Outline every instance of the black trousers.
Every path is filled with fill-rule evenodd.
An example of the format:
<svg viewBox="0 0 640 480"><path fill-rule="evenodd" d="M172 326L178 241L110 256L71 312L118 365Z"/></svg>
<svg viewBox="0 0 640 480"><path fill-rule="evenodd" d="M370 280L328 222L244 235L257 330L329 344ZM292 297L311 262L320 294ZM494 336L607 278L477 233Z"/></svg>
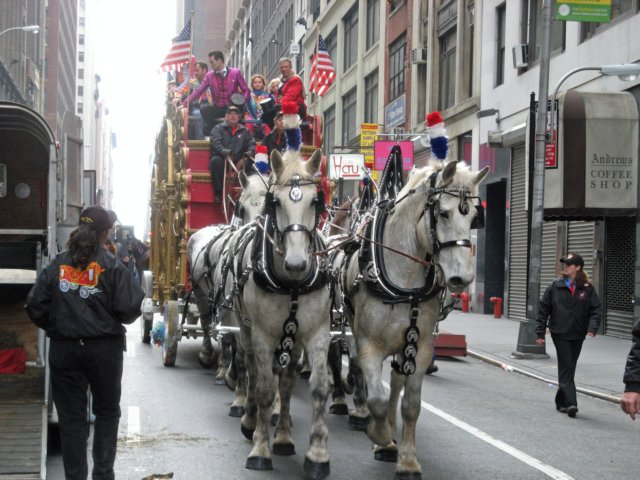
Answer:
<svg viewBox="0 0 640 480"><path fill-rule="evenodd" d="M210 158L209 167L211 175L211 181L213 186L214 192L214 198L216 202L220 202L222 199L224 180L224 174L225 158L215 155Z"/></svg>
<svg viewBox="0 0 640 480"><path fill-rule="evenodd" d="M49 356L53 399L58 413L64 469L66 480L86 480L88 475L87 444L89 429L87 410L87 387L91 389L95 419L93 447L93 465L92 479L97 480L115 480L113 467L116 455L118 427L121 414L120 405L123 364L124 337L111 337L107 338L78 340L51 340Z"/></svg>
<svg viewBox="0 0 640 480"><path fill-rule="evenodd" d="M556 349L558 365L558 390L555 398L556 408L566 408L570 406L577 406L577 399L576 388L574 379L578 359L580 354L584 339L576 340L568 340L552 335L552 339Z"/></svg>

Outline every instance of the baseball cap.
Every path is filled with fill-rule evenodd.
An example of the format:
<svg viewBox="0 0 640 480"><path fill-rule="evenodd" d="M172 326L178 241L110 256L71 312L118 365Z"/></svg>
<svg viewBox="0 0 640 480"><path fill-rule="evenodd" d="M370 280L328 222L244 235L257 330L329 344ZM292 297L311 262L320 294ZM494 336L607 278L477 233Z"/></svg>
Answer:
<svg viewBox="0 0 640 480"><path fill-rule="evenodd" d="M584 268L584 261L581 255L574 253L570 253L565 256L561 258L560 259L559 261L568 265L581 266L579 267Z"/></svg>
<svg viewBox="0 0 640 480"><path fill-rule="evenodd" d="M241 113L239 107L235 105L229 105L227 108L226 113L230 113L232 111L236 111L237 113Z"/></svg>
<svg viewBox="0 0 640 480"><path fill-rule="evenodd" d="M107 230L111 227L112 223L109 213L102 206L93 206L88 208L87 208L81 212L79 220L79 225L88 225L93 231L99 232Z"/></svg>

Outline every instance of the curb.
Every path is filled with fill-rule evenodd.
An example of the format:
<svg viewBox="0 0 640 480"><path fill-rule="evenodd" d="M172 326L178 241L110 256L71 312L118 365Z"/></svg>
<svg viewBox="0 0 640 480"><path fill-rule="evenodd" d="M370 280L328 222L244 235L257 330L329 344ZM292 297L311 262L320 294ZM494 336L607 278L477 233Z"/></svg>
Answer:
<svg viewBox="0 0 640 480"><path fill-rule="evenodd" d="M508 372L513 372L541 381L558 386L558 381L532 373L528 371L502 362L494 358L477 352L467 348L467 354L472 357L502 369ZM619 397L580 387L576 387L576 391L580 393L617 404L620 404L621 399Z"/></svg>

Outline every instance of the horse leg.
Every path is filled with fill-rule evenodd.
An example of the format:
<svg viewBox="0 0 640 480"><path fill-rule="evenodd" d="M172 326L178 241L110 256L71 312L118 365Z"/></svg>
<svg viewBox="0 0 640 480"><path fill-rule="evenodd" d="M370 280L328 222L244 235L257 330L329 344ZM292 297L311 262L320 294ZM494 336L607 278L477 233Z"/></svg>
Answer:
<svg viewBox="0 0 640 480"><path fill-rule="evenodd" d="M237 381L236 383L234 399L231 405L229 415L233 417L241 417L244 415L247 392L247 371L245 363L245 353L238 339L236 339L237 346L238 346L234 362L237 372Z"/></svg>
<svg viewBox="0 0 640 480"><path fill-rule="evenodd" d="M198 356L198 360L201 366L205 368L209 368L213 367L217 359L217 354L213 346L211 338L211 316L209 313L208 297L198 288L193 288L197 306L200 313L200 321L203 332L203 338L201 348Z"/></svg>
<svg viewBox="0 0 640 480"><path fill-rule="evenodd" d="M272 369L273 348L269 345L268 336L263 332L257 332L254 324L252 334L252 339L264 339L264 342L252 341L255 353L256 371L256 379L255 398L257 406L257 419L256 426L253 436L253 447L246 461L246 468L254 470L272 470L271 453L269 447L269 412L275 396L275 381Z"/></svg>
<svg viewBox="0 0 640 480"><path fill-rule="evenodd" d="M384 356L373 344L361 338L358 345L358 350L363 372L366 382L368 393L367 405L372 418L367 427L367 434L370 440L377 445L389 445L392 441L392 433L388 421L388 411L389 403L386 392L382 384L381 373Z"/></svg>
<svg viewBox="0 0 640 480"><path fill-rule="evenodd" d="M300 377L304 379L309 379L311 374L311 368L309 359L307 354L305 353L302 358L302 366L300 372Z"/></svg>
<svg viewBox="0 0 640 480"><path fill-rule="evenodd" d="M230 363L224 378L226 386L231 390L235 390L237 382L238 377L237 362L237 353L238 349L236 335L232 333L228 335L230 347Z"/></svg>
<svg viewBox="0 0 640 480"><path fill-rule="evenodd" d="M391 373L391 377L389 401L388 422L393 436L395 435L396 429L396 422L397 410L399 398L405 382L405 377L392 370ZM384 446L376 446L374 450L374 457L376 460L396 463L398 458L398 449L395 440L388 445Z"/></svg>
<svg viewBox="0 0 640 480"><path fill-rule="evenodd" d="M214 381L215 385L226 385L225 381L225 377L231 363L232 352L231 337L232 334L228 333L224 333L221 338L220 345L221 343L221 352L219 357L217 374Z"/></svg>
<svg viewBox="0 0 640 480"><path fill-rule="evenodd" d="M416 457L416 439L415 434L417 421L420 413L421 405L421 392L423 379L426 369L432 358L433 347L432 340L428 346L426 341L421 343L418 348L418 354L416 358L416 372L405 379L405 390L401 405L401 414L403 422L402 436L398 451L398 461L396 467L396 477L405 480L420 480L422 476L422 469Z"/></svg>
<svg viewBox="0 0 640 480"><path fill-rule="evenodd" d="M247 386L245 406L245 411L241 421L241 432L248 440L252 440L254 432L256 428L257 418L256 390L257 378L257 367L255 355L251 342L251 329L243 325L241 326L240 343L245 354L244 361L247 373Z"/></svg>
<svg viewBox="0 0 640 480"><path fill-rule="evenodd" d="M356 345L352 335L347 338L347 345L349 353L349 372L347 377L354 387L354 394L353 399L355 408L349 411L349 425L352 429L360 431L365 431L370 420L370 414L366 404L367 400L367 390L360 362L357 353Z"/></svg>
<svg viewBox="0 0 640 480"><path fill-rule="evenodd" d="M320 330L309 341L306 348L311 366L311 375L309 380L312 400L312 416L310 436L310 447L305 456L304 469L306 477L319 480L328 476L330 472L329 454L327 449L328 433L325 417L326 402L329 394L329 376L327 362L329 339L325 331Z"/></svg>
<svg viewBox="0 0 640 480"><path fill-rule="evenodd" d="M296 380L297 372L295 367L301 355L301 349L297 345L292 352L292 360L288 367L279 370L279 384L278 388L279 394L279 407L276 426L274 436L273 453L279 455L295 455L295 447L291 433L292 425L290 413L290 405L292 393Z"/></svg>
<svg viewBox="0 0 640 480"><path fill-rule="evenodd" d="M279 416L281 409L280 383L283 369L279 365L274 358L272 369L276 383L276 392L274 402L272 406L271 413L271 420L270 418L271 425L275 427L277 424Z"/></svg>
<svg viewBox="0 0 640 480"><path fill-rule="evenodd" d="M332 399L333 401L329 408L329 413L339 415L344 415L349 414L342 381L342 355L340 343L333 340L329 343L328 360L328 366L332 374L333 382Z"/></svg>

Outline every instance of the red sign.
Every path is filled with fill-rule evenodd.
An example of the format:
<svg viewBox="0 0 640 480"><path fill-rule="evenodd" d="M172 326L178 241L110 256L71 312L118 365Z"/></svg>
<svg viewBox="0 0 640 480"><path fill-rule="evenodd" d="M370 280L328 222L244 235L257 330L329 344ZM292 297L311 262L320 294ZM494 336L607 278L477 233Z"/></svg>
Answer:
<svg viewBox="0 0 640 480"><path fill-rule="evenodd" d="M554 130L553 135L552 142L546 143L545 148L545 168L553 169L557 168L556 142L557 140L557 130Z"/></svg>
<svg viewBox="0 0 640 480"><path fill-rule="evenodd" d="M403 161L403 171L411 170L414 163L414 157L413 142L409 141L376 141L374 145L374 170L384 170L389 155L393 146L399 145L402 153Z"/></svg>

